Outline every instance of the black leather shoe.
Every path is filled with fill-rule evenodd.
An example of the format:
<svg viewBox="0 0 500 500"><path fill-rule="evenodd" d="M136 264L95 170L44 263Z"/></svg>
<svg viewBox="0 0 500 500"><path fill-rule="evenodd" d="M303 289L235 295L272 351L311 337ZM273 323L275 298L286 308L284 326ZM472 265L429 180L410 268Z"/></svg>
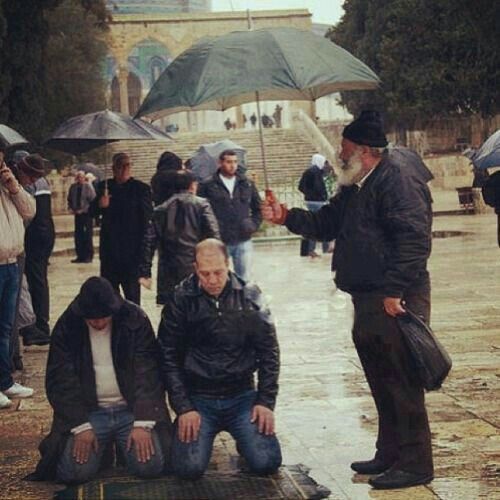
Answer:
<svg viewBox="0 0 500 500"><path fill-rule="evenodd" d="M74 263L82 263L83 261L77 258L73 259L69 262Z"/></svg>
<svg viewBox="0 0 500 500"><path fill-rule="evenodd" d="M19 333L22 337L24 346L28 346L35 345L41 346L50 344L50 336L35 326L31 325L20 329Z"/></svg>
<svg viewBox="0 0 500 500"><path fill-rule="evenodd" d="M380 474L384 472L392 466L392 463L388 463L379 459L375 458L368 461L359 461L351 463L351 469L360 474L373 475Z"/></svg>
<svg viewBox="0 0 500 500"><path fill-rule="evenodd" d="M384 473L369 479L368 483L375 489L392 489L403 488L427 484L433 480L433 475L431 474L413 473L400 470L390 469Z"/></svg>

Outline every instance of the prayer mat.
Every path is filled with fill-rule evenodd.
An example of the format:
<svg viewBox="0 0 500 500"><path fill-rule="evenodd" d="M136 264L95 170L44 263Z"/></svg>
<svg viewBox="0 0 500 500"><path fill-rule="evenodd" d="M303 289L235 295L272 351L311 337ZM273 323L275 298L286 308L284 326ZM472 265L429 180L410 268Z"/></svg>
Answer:
<svg viewBox="0 0 500 500"><path fill-rule="evenodd" d="M281 467L279 472L272 476L262 477L246 473L234 472L207 471L203 477L196 481L184 481L171 476L166 476L158 479L142 480L129 477L112 477L99 479L79 486L71 487L56 493L54 500L276 500L280 499L293 500L318 500L326 498L330 495L330 491L317 483L308 475L309 469L301 465Z"/></svg>

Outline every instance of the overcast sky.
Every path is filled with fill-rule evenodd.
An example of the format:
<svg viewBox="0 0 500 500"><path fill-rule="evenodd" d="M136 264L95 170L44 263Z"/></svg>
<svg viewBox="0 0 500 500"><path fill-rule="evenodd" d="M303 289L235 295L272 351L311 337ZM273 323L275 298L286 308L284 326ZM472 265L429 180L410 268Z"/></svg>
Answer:
<svg viewBox="0 0 500 500"><path fill-rule="evenodd" d="M301 8L302 9L308 9L313 15L313 22L329 24L336 24L342 15L343 11L342 6L344 0L212 0L212 7L213 11L229 11L234 10L239 11L248 9L253 10L293 9Z"/></svg>

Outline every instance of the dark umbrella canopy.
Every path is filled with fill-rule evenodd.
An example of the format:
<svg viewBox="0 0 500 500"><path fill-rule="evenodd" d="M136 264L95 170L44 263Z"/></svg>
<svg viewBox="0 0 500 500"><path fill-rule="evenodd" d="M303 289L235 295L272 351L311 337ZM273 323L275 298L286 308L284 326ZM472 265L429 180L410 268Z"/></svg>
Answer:
<svg viewBox="0 0 500 500"><path fill-rule="evenodd" d="M325 38L306 31L285 27L266 30L233 32L219 37L202 39L175 59L166 69L154 85L141 106L136 116L148 116L154 119L170 114L190 110L224 110L233 106L255 101L257 91L261 100L315 100L322 96L343 90L372 89L378 87L379 79L371 69L348 52Z"/></svg>
<svg viewBox="0 0 500 500"><path fill-rule="evenodd" d="M172 140L171 136L142 120L135 120L129 116L115 112L107 110L100 112L76 116L65 121L52 135L45 145L50 148L72 154L81 154L106 144L122 140Z"/></svg>
<svg viewBox="0 0 500 500"><path fill-rule="evenodd" d="M16 131L6 125L0 124L0 145L4 147L8 147L20 145L29 143L29 141Z"/></svg>
<svg viewBox="0 0 500 500"><path fill-rule="evenodd" d="M245 172L245 159L246 149L230 140L223 140L218 142L202 145L195 154L191 158L191 169L199 181L206 179L215 173L218 167L218 161L220 153L227 150L231 150L235 152L238 158L238 164L241 171Z"/></svg>
<svg viewBox="0 0 500 500"><path fill-rule="evenodd" d="M499 129L487 139L479 149L477 149L471 160L476 168L485 169L495 167L500 167L500 129Z"/></svg>

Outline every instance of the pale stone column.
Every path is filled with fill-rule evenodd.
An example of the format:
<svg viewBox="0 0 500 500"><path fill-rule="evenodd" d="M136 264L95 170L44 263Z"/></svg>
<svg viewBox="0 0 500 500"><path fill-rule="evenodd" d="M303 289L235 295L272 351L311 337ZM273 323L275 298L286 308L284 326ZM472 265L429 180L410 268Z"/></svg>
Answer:
<svg viewBox="0 0 500 500"><path fill-rule="evenodd" d="M120 67L117 75L119 84L120 92L120 103L121 113L129 115L128 91L128 77L129 73L127 68Z"/></svg>
<svg viewBox="0 0 500 500"><path fill-rule="evenodd" d="M236 113L236 124L238 129L242 129L244 127L243 116L243 111L241 106L237 106L235 109Z"/></svg>

